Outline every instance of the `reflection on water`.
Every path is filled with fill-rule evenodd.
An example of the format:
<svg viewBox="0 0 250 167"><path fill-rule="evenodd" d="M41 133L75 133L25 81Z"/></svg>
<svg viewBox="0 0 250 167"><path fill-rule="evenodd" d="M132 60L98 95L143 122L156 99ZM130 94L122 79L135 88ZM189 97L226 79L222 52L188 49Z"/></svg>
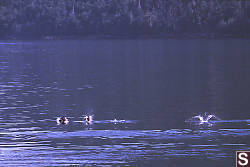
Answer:
<svg viewBox="0 0 250 167"><path fill-rule="evenodd" d="M84 41L49 41L21 42L0 42L0 161L2 166L88 166L136 165L147 166L174 166L200 166L201 161L204 166L233 166L235 150L249 150L250 125L248 96L250 80L248 41L212 41L144 40L88 40ZM212 120L208 122L193 121L185 122L188 118L206 112L218 116L222 120ZM66 116L70 122L66 125L57 125L56 118ZM94 120L88 125L84 120L84 115L95 115ZM182 42L182 49L178 48Z"/></svg>

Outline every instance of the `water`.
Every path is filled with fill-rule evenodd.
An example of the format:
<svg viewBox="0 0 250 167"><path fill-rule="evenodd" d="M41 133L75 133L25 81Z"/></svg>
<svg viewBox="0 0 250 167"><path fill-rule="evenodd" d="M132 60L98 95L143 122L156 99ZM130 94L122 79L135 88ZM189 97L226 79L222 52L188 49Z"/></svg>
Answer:
<svg viewBox="0 0 250 167"><path fill-rule="evenodd" d="M232 40L81 40L41 41L0 41L0 158L1 166L172 166L198 167L223 166L235 166L235 150L250 150L250 144L250 105L249 100L250 86L250 57L249 40ZM193 121L185 121L197 115L201 115L205 113L216 115L221 120L213 120L203 124ZM61 116L67 116L70 122L66 125L57 125L56 119ZM83 122L84 115L94 115L94 123L88 124Z"/></svg>

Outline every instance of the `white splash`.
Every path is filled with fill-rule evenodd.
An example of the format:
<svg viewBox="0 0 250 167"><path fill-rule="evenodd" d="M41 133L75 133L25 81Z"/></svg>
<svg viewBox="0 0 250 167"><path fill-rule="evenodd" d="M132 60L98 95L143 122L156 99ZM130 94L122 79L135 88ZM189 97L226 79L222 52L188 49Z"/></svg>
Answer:
<svg viewBox="0 0 250 167"><path fill-rule="evenodd" d="M119 120L116 119L109 121L113 123L115 124L120 123L125 123L127 121L125 120Z"/></svg>
<svg viewBox="0 0 250 167"><path fill-rule="evenodd" d="M199 119L200 123L203 124L203 123L207 123L212 120L221 120L219 118L214 115L210 114L211 115L207 115L205 114L204 116L200 115L192 117L194 119Z"/></svg>
<svg viewBox="0 0 250 167"><path fill-rule="evenodd" d="M83 117L86 124L91 124L93 121L93 115L86 115Z"/></svg>
<svg viewBox="0 0 250 167"><path fill-rule="evenodd" d="M116 119L115 119L110 122L117 123L118 123L118 120Z"/></svg>

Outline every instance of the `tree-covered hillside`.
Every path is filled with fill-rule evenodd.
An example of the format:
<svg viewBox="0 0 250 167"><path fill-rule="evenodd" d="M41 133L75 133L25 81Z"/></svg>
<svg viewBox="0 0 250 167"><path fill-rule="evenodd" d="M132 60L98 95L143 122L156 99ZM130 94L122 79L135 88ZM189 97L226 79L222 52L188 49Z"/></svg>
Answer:
<svg viewBox="0 0 250 167"><path fill-rule="evenodd" d="M66 36L105 35L151 35L202 34L226 34L238 36L249 34L250 30L250 1L246 0L0 0L0 37L12 36L31 37L60 36Z"/></svg>

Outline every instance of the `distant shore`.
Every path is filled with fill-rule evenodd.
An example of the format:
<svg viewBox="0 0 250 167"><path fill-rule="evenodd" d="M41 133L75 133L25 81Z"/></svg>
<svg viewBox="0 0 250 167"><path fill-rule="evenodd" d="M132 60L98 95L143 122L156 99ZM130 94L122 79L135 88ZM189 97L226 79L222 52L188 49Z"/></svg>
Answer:
<svg viewBox="0 0 250 167"><path fill-rule="evenodd" d="M228 0L224 1L220 0L185 0L181 1L171 0L147 0L149 1L135 0L70 0L50 1L52 0L32 1L28 0L16 1L5 0L0 2L0 39L43 39L47 40L68 39L98 39L103 38L107 39L122 38L156 38L195 39L240 38L249 38L250 34L250 4L245 0Z"/></svg>
<svg viewBox="0 0 250 167"><path fill-rule="evenodd" d="M76 35L67 35L63 36L63 35L58 36L54 35L48 36L25 36L19 35L15 36L7 35L9 36L0 37L0 40L59 40L86 39L225 39L229 38L240 39L250 39L250 34L229 34L209 33L210 34L204 33L191 33L193 34L187 33L183 33L181 34L158 34L144 35L142 34L138 35L134 35L128 34L130 35L108 35L110 34L102 35L84 35L80 36Z"/></svg>

